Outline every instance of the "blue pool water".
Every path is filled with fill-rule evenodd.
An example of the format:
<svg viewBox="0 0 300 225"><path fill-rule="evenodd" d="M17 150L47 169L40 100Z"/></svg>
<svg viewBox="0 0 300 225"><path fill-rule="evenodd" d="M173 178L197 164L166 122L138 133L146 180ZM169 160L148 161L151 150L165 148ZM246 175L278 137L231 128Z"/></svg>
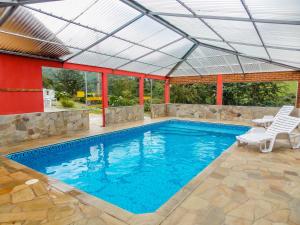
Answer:
<svg viewBox="0 0 300 225"><path fill-rule="evenodd" d="M84 191L134 213L146 213L155 211L225 150L235 142L235 136L246 132L249 127L173 120L162 122L91 137L81 139L8 155L9 158L45 174L55 178Z"/></svg>

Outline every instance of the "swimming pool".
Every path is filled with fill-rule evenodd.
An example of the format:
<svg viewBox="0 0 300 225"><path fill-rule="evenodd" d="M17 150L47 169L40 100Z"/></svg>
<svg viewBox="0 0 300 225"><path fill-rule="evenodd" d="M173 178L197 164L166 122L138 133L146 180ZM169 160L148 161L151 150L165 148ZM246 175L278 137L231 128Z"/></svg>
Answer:
<svg viewBox="0 0 300 225"><path fill-rule="evenodd" d="M224 151L235 142L235 136L246 132L250 127L175 120L161 122L76 140L48 146L8 155L9 158L47 175L55 178L124 209L136 214L154 212Z"/></svg>

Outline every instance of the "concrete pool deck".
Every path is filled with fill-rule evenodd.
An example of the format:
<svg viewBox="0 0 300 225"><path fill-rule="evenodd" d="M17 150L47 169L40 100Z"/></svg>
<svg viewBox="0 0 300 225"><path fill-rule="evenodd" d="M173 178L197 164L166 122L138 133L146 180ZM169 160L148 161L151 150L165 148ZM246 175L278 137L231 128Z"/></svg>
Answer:
<svg viewBox="0 0 300 225"><path fill-rule="evenodd" d="M237 147L235 143L229 150L225 152L207 168L199 174L155 213L138 215L127 212L101 200L84 193L61 182L50 178L12 161L0 155L0 225L19 224L17 225L53 224L62 225L66 224L81 225L152 225L156 224L171 225L249 225L300 225L300 150L289 150L286 141L280 141L273 152L266 154L259 153L255 147ZM81 132L71 135L58 136L49 138L25 142L21 144L0 147L0 154L4 155L10 153L82 137L164 120L171 118L154 119L148 119L142 122L137 122L105 128L95 125L88 131ZM31 179L40 179L35 183L28 186L24 183ZM234 122L227 121L223 123L241 124ZM224 122L222 121L208 121L212 122Z"/></svg>

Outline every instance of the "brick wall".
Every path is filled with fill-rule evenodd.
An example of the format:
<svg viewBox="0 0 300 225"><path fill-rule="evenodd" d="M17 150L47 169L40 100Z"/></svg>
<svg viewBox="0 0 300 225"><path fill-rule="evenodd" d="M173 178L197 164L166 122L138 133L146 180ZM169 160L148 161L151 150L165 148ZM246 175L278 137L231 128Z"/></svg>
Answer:
<svg viewBox="0 0 300 225"><path fill-rule="evenodd" d="M283 72L268 72L260 73L238 74L229 74L223 75L223 83L231 83L252 82L262 82L285 81L298 81L298 84L297 99L295 104L297 108L300 108L300 71L287 71ZM170 79L170 83L173 84L181 84L204 83L216 83L217 81L217 75L208 75L206 76L193 76L171 77Z"/></svg>
<svg viewBox="0 0 300 225"><path fill-rule="evenodd" d="M255 73L251 73L243 75L244 74L227 74L223 75L223 83L230 83L251 82L260 82L281 81L300 81L300 71L288 71L286 72L275 72ZM180 84L201 83L216 83L217 79L217 75L210 75L206 76L191 76L175 77L171 77L170 79L170 83L173 84Z"/></svg>

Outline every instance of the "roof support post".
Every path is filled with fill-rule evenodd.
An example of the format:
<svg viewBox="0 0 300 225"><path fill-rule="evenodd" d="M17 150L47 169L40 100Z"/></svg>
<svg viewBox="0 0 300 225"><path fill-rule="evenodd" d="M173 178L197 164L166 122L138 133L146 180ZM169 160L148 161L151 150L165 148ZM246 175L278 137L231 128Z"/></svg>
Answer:
<svg viewBox="0 0 300 225"><path fill-rule="evenodd" d="M165 104L166 104L170 103L170 81L168 77L165 81L164 90L164 96Z"/></svg>
<svg viewBox="0 0 300 225"><path fill-rule="evenodd" d="M106 115L105 111L107 111L104 109L108 108L108 76L107 72L102 72L102 115L103 127L107 126L106 125Z"/></svg>
<svg viewBox="0 0 300 225"><path fill-rule="evenodd" d="M218 74L220 75L217 75L217 88L216 101L216 105L222 105L223 103L223 79L222 74Z"/></svg>
<svg viewBox="0 0 300 225"><path fill-rule="evenodd" d="M142 106L144 106L144 76L142 75L139 79L139 104Z"/></svg>
<svg viewBox="0 0 300 225"><path fill-rule="evenodd" d="M300 108L300 80L298 80L297 83L297 89L296 104L295 103L296 107L296 108Z"/></svg>

